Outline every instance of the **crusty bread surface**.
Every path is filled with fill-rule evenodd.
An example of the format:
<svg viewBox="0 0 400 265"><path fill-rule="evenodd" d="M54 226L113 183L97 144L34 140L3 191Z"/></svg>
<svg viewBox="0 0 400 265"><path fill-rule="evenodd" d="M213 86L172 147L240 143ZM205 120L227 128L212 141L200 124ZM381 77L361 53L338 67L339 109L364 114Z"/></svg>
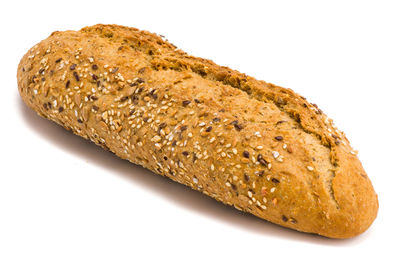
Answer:
<svg viewBox="0 0 400 265"><path fill-rule="evenodd" d="M314 233L333 238L348 238L360 234L368 228L376 217L378 209L377 195L355 152L350 146L345 136L319 108L291 90L258 80L207 60L190 56L167 41L161 36L137 29L114 25L96 25L76 31L55 32L28 51L19 64L17 76L20 95L25 103L40 115L57 123L76 134L90 140L121 157L188 186L229 205L277 224L304 232Z"/></svg>

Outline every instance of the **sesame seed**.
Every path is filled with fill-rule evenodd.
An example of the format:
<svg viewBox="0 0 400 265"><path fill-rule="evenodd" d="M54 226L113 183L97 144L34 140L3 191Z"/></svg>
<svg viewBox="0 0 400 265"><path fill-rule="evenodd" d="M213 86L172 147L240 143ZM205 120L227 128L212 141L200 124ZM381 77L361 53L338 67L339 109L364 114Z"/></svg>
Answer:
<svg viewBox="0 0 400 265"><path fill-rule="evenodd" d="M244 179L247 183L250 179L250 178L248 174L244 173Z"/></svg>
<svg viewBox="0 0 400 265"><path fill-rule="evenodd" d="M267 166L268 163L267 162L260 153L257 157L257 160L261 165L266 166Z"/></svg>
<svg viewBox="0 0 400 265"><path fill-rule="evenodd" d="M272 193L276 190L275 186L274 188L273 186L270 191Z"/></svg>
<svg viewBox="0 0 400 265"><path fill-rule="evenodd" d="M272 154L275 159L279 157L280 153L279 155L279 152L275 151L272 151Z"/></svg>
<svg viewBox="0 0 400 265"><path fill-rule="evenodd" d="M252 194L253 195L251 191L248 191L248 195L251 199L252 198Z"/></svg>
<svg viewBox="0 0 400 265"><path fill-rule="evenodd" d="M236 154L238 153L236 148L233 148L232 151L235 155Z"/></svg>
<svg viewBox="0 0 400 265"><path fill-rule="evenodd" d="M227 182L224 184L228 187L231 187L231 184L228 182Z"/></svg>
<svg viewBox="0 0 400 265"><path fill-rule="evenodd" d="M243 126L239 124L234 124L234 126L237 131L241 131L243 128Z"/></svg>
<svg viewBox="0 0 400 265"><path fill-rule="evenodd" d="M234 121L230 123L233 125L234 125L234 127L237 131L241 131L243 128L243 126L238 123L238 120L234 120Z"/></svg>
<svg viewBox="0 0 400 265"><path fill-rule="evenodd" d="M286 149L288 153L292 153L293 151L294 150L290 147L292 146L287 146Z"/></svg>
<svg viewBox="0 0 400 265"><path fill-rule="evenodd" d="M188 135L188 137L191 137L189 138L193 137L193 134L189 132Z"/></svg>
<svg viewBox="0 0 400 265"><path fill-rule="evenodd" d="M202 127L206 125L206 123L204 122L202 122L197 126Z"/></svg>
<svg viewBox="0 0 400 265"><path fill-rule="evenodd" d="M76 71L74 71L73 74L74 78L75 76L76 81L80 81L79 75L78 75Z"/></svg>
<svg viewBox="0 0 400 265"><path fill-rule="evenodd" d="M215 168L213 164L212 163L210 168L212 172L213 171L214 171Z"/></svg>
<svg viewBox="0 0 400 265"><path fill-rule="evenodd" d="M266 187L262 187L261 190L261 195L263 196L267 195L267 188Z"/></svg>
<svg viewBox="0 0 400 265"><path fill-rule="evenodd" d="M150 140L153 142L159 142L161 139L161 137L157 135L155 136Z"/></svg>
<svg viewBox="0 0 400 265"><path fill-rule="evenodd" d="M259 171L255 172L255 173L257 176L262 177L264 175L265 171L263 170Z"/></svg>
<svg viewBox="0 0 400 265"><path fill-rule="evenodd" d="M220 121L220 118L217 117L212 120L214 124L215 123L216 123Z"/></svg>
<svg viewBox="0 0 400 265"><path fill-rule="evenodd" d="M313 171L315 169L311 166L307 166L307 168L309 171Z"/></svg>
<svg viewBox="0 0 400 265"><path fill-rule="evenodd" d="M275 178L274 178L271 179L272 182L277 184L281 182L277 179Z"/></svg>
<svg viewBox="0 0 400 265"><path fill-rule="evenodd" d="M255 148L258 150L262 150L263 148L264 147L260 145Z"/></svg>
<svg viewBox="0 0 400 265"><path fill-rule="evenodd" d="M193 179L193 182L196 184L198 184L198 180L195 176Z"/></svg>
<svg viewBox="0 0 400 265"><path fill-rule="evenodd" d="M189 100L184 100L182 103L182 104L184 107L190 104L192 102Z"/></svg>
<svg viewBox="0 0 400 265"><path fill-rule="evenodd" d="M245 151L244 150L243 155L245 158L249 158L249 152L248 151Z"/></svg>
<svg viewBox="0 0 400 265"><path fill-rule="evenodd" d="M281 136L277 136L274 138L278 141L282 141L283 139L283 137Z"/></svg>

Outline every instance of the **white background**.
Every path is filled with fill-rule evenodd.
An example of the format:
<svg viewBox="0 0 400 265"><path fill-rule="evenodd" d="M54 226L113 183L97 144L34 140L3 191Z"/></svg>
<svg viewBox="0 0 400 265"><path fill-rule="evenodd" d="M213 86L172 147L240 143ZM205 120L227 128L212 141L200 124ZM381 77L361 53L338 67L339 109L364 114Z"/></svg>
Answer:
<svg viewBox="0 0 400 265"><path fill-rule="evenodd" d="M399 213L400 159L399 155L400 25L400 1L170 1L70 1L3 1L0 15L1 29L1 92L0 229L0 264L261 264L375 264L389 258L391 265L399 262ZM353 146L360 151L359 156L379 196L380 206L378 217L367 233L349 240L335 240L288 230L225 206L205 196L125 161L41 118L23 104L18 95L16 76L17 64L27 50L55 30L77 29L97 23L112 23L135 27L164 35L173 43L190 54L207 58L260 79L293 89L321 107L347 135Z"/></svg>

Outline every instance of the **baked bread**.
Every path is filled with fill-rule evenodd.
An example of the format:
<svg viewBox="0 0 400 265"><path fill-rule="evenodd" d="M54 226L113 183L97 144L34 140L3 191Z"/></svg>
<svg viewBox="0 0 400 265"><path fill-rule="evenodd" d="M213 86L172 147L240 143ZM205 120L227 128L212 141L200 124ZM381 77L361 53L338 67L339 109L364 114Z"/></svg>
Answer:
<svg viewBox="0 0 400 265"><path fill-rule="evenodd" d="M228 68L219 66L209 60L193 57L180 50L160 36L136 29L114 25L96 25L76 31L55 32L48 38L33 47L22 59L18 68L18 88L23 101L40 115L57 123L76 134L90 140L121 157L188 186L236 208L277 224L304 232L314 233L333 238L348 238L360 234L368 228L376 217L378 208L377 196L360 162L345 136L319 108L291 90L258 80Z"/></svg>

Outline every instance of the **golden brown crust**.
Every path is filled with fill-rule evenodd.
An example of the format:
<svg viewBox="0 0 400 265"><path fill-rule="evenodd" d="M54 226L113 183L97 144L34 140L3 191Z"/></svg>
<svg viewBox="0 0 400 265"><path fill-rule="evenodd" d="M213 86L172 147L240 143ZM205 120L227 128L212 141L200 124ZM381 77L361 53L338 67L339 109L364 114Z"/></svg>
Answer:
<svg viewBox="0 0 400 265"><path fill-rule="evenodd" d="M301 231L337 238L352 237L365 231L375 219L378 208L378 201L372 185L344 134L336 129L333 124L317 106L309 103L291 90L260 81L225 67L218 66L211 61L187 55L157 35L131 28L114 25L96 25L77 31L54 32L51 36L34 47L22 58L18 68L18 84L21 96L26 104L43 116L110 150L119 156L202 192L222 202L275 223Z"/></svg>

